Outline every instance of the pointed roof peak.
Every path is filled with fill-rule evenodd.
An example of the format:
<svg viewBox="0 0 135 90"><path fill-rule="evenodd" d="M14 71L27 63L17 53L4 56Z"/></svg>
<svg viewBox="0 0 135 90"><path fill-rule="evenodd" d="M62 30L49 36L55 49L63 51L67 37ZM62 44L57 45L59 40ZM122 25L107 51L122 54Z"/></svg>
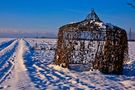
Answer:
<svg viewBox="0 0 135 90"><path fill-rule="evenodd" d="M94 9L92 9L90 14L88 14L88 17L87 15L86 20L89 20L100 21L100 20L96 13Z"/></svg>

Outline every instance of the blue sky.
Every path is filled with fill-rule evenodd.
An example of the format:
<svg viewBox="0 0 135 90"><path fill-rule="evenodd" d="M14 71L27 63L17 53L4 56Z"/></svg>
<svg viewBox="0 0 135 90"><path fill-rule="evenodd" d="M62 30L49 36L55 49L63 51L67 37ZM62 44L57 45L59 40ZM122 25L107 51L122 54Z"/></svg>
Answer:
<svg viewBox="0 0 135 90"><path fill-rule="evenodd" d="M128 30L129 28L133 28L131 29L135 30L135 9L133 9L127 5L127 2L132 2L132 0L0 0L0 30L4 31L11 31L9 32L16 31L21 31L28 32L26 31L33 32L57 32L59 27L63 25L71 22L75 22L83 20L91 10L93 7L101 19L103 21L107 23L111 23L115 25L116 25Z"/></svg>

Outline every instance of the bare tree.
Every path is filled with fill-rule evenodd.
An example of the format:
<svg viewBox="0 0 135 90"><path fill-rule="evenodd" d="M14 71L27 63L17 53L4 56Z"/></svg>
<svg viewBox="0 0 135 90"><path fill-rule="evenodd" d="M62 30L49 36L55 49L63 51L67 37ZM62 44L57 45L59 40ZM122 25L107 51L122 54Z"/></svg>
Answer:
<svg viewBox="0 0 135 90"><path fill-rule="evenodd" d="M135 2L135 0L132 1L134 2L129 2L128 5L135 9L135 4L132 3Z"/></svg>

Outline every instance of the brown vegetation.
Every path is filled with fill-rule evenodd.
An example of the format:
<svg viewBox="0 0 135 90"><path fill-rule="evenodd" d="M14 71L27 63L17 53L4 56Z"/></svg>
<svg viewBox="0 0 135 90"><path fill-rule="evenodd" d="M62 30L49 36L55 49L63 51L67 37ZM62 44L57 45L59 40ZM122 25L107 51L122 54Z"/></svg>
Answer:
<svg viewBox="0 0 135 90"><path fill-rule="evenodd" d="M127 36L126 31L122 29L115 26L103 25L103 22L101 21L100 20L94 11L92 11L92 13L88 15L88 16L84 21L77 23L69 24L64 26L60 28L58 35L57 50L56 49L55 59L54 63L63 67L68 68L69 64L89 64L92 68L100 70L102 72L106 73L110 73L121 74L123 69L123 64L126 59L127 61L128 55L128 51Z"/></svg>

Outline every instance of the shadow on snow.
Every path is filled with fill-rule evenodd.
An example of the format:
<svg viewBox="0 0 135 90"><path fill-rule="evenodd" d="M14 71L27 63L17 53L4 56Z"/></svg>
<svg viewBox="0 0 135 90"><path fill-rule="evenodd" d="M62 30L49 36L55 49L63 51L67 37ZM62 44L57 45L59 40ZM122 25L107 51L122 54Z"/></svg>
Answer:
<svg viewBox="0 0 135 90"><path fill-rule="evenodd" d="M76 86L78 85L72 83L71 80L77 81L76 82L77 84L80 83L78 84L84 85L89 88L94 89L95 87L90 85L90 84L85 83L79 79L77 77L77 79L68 75L67 75L63 72L57 71L48 67L48 65L47 67L48 63L44 63L40 61L42 60L39 60L39 57L37 61L34 57L38 56L39 54L39 53L32 49L30 45L26 40L25 43L26 41L26 46L30 49L26 51L24 55L24 60L26 61L24 61L29 73L29 75L32 81L36 87L42 90L49 88L51 88L61 90L68 90L72 87L76 88L76 90L83 90L83 89L78 87ZM39 77L38 76L37 74L38 72L45 77L43 79ZM32 65L35 65L41 68L43 69L38 71L37 70L37 69Z"/></svg>

